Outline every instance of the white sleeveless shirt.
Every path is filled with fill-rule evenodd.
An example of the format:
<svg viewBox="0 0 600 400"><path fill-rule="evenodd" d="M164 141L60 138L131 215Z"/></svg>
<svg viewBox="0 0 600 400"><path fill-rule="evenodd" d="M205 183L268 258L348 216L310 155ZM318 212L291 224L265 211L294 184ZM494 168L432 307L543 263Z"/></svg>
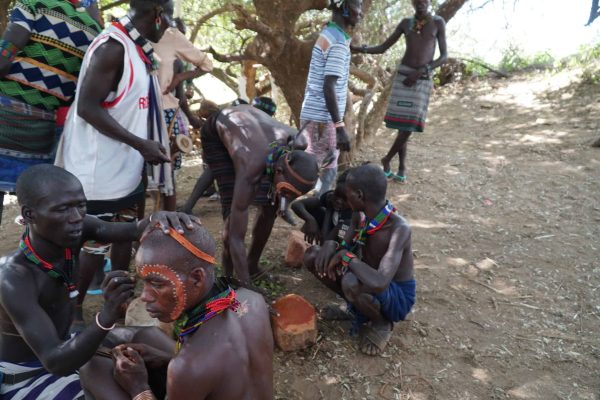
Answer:
<svg viewBox="0 0 600 400"><path fill-rule="evenodd" d="M77 108L81 83L85 78L90 61L96 49L110 38L122 44L124 48L123 72L116 92L111 92L102 105L117 122L131 133L143 139L148 139L149 125L149 103L150 77L145 64L141 58L134 42L123 32L112 24L92 42L85 55L79 77L75 99L69 111L58 150L55 164L74 174L81 181L87 200L115 200L126 196L135 190L141 181L144 160L139 152L126 144L108 137L100 132L79 116Z"/></svg>

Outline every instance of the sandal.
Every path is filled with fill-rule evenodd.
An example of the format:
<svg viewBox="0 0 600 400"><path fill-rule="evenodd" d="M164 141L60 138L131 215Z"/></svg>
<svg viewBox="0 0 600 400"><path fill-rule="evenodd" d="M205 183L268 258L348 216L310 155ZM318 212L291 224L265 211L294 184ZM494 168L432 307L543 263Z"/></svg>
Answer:
<svg viewBox="0 0 600 400"><path fill-rule="evenodd" d="M406 183L407 179L408 178L404 175L400 175L394 174L392 172L393 177L392 179L396 182L402 183Z"/></svg>
<svg viewBox="0 0 600 400"><path fill-rule="evenodd" d="M388 344L393 332L393 323L389 322L388 329L384 327L374 327L373 323L363 326L361 333L360 344L360 348L361 352L367 355L374 356L380 355Z"/></svg>
<svg viewBox="0 0 600 400"><path fill-rule="evenodd" d="M395 175L391 170L387 170L389 171L384 171L385 177L388 179L393 179Z"/></svg>

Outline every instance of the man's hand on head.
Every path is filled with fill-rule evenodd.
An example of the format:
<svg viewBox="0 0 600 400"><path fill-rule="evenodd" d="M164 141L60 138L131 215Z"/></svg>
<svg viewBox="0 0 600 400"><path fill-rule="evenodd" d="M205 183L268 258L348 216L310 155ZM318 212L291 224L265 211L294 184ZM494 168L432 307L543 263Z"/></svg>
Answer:
<svg viewBox="0 0 600 400"><path fill-rule="evenodd" d="M111 352L114 363L114 370L113 374L116 382L133 398L144 391L149 390L147 370L144 361L139 353L130 347L117 346Z"/></svg>
<svg viewBox="0 0 600 400"><path fill-rule="evenodd" d="M142 238L151 230L157 227L162 230L166 234L168 234L171 227L181 234L184 234L184 225L187 230L194 230L194 224L202 225L200 219L192 215L189 215L182 212L158 211L145 218L138 223L138 230L142 231L139 237Z"/></svg>
<svg viewBox="0 0 600 400"><path fill-rule="evenodd" d="M351 146L349 138L344 126L341 126L336 128L336 132L337 148L342 151L350 151Z"/></svg>

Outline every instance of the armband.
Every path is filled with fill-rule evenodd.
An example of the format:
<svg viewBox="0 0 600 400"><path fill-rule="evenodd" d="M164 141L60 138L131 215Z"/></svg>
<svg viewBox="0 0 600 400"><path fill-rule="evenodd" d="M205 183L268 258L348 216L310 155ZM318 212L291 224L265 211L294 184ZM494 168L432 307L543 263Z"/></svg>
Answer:
<svg viewBox="0 0 600 400"><path fill-rule="evenodd" d="M16 54L19 50L13 43L3 39L0 39L0 56L6 58L11 61L13 60Z"/></svg>
<svg viewBox="0 0 600 400"><path fill-rule="evenodd" d="M342 274L345 274L349 268L349 266L353 259L356 258L356 255L348 251L343 255L341 260L340 267Z"/></svg>

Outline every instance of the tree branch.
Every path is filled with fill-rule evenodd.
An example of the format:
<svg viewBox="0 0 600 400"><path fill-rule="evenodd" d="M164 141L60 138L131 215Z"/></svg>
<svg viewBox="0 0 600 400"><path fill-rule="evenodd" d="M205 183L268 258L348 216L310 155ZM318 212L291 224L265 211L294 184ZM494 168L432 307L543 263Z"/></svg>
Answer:
<svg viewBox="0 0 600 400"><path fill-rule="evenodd" d="M248 60L253 58L243 54L235 55L226 55L219 53L211 46L205 51L213 55L213 58L217 61L225 63L236 62Z"/></svg>
<svg viewBox="0 0 600 400"><path fill-rule="evenodd" d="M441 16L447 22L454 16L463 5L470 0L447 0L442 4L440 5L436 11L436 15Z"/></svg>
<svg viewBox="0 0 600 400"><path fill-rule="evenodd" d="M233 11L233 6L230 2L202 16L196 20L191 31L190 40L193 44L197 36L202 25L210 19L218 15L228 12Z"/></svg>
<svg viewBox="0 0 600 400"><path fill-rule="evenodd" d="M352 66L350 68L350 74L356 77L367 84L369 89L371 89L375 86L376 82L375 78L373 76L366 72L356 67Z"/></svg>
<svg viewBox="0 0 600 400"><path fill-rule="evenodd" d="M586 25L587 26L591 24L594 20L600 16L600 1L598 0L592 0L592 4L589 19Z"/></svg>
<svg viewBox="0 0 600 400"><path fill-rule="evenodd" d="M259 20L251 13L242 6L238 4L233 4L234 11L238 14L238 18L234 18L232 21L238 30L244 29L248 29L260 34L264 35L274 40L277 36L273 30L270 27Z"/></svg>

